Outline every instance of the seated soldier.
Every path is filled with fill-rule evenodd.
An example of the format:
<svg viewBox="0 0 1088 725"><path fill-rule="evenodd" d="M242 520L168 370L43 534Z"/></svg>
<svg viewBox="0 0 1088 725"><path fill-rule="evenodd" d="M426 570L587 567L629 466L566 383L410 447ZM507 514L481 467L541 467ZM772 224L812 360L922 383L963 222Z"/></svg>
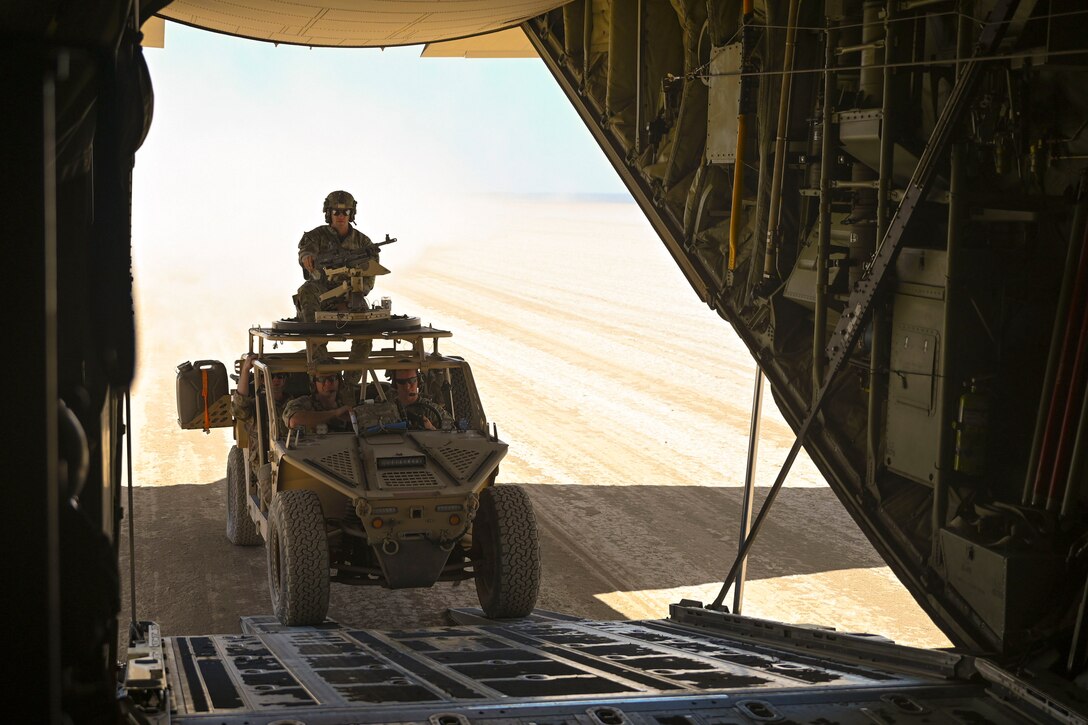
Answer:
<svg viewBox="0 0 1088 725"><path fill-rule="evenodd" d="M244 422L250 426L256 422L256 399L260 396L261 388L254 396L250 396L250 381L252 364L259 356L255 353L248 353L242 359L240 369L238 385L232 395L232 411L235 418ZM272 394L275 406L274 415L279 415L286 401L285 392L285 384L289 373L279 372L270 376ZM267 430L267 417L264 423Z"/></svg>
<svg viewBox="0 0 1088 725"><path fill-rule="evenodd" d="M420 428L430 430L450 430L453 425L453 419L441 405L420 394L419 387L420 378L418 370L400 369L388 372L396 390L395 400L401 415L408 423L409 428Z"/></svg>
<svg viewBox="0 0 1088 725"><path fill-rule="evenodd" d="M258 455L257 406L261 406L261 430L265 447L269 444L270 416L265 405L262 386L250 395L250 385L252 364L259 356L255 353L248 353L242 358L239 375L238 385L232 395L231 405L234 417L244 423L249 440L248 451L251 475L256 476L261 482L261 496L267 506L271 492L257 471L262 457ZM289 374L285 372L277 372L269 376L274 408L271 415L280 415L287 401L286 384Z"/></svg>
<svg viewBox="0 0 1088 725"><path fill-rule="evenodd" d="M329 431L339 431L352 430L350 414L355 404L353 387L343 383L341 373L319 373L312 378L313 393L296 398L287 403L283 410L282 419L289 429L304 427L311 429L323 424L327 426ZM336 362L330 357L315 361L319 364L329 364Z"/></svg>

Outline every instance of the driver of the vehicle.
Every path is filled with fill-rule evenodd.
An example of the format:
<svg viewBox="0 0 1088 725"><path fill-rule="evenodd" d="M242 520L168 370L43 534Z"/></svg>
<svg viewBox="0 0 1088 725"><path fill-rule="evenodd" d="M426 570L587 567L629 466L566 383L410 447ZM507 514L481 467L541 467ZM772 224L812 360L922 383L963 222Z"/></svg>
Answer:
<svg viewBox="0 0 1088 725"><path fill-rule="evenodd" d="M452 418L440 404L422 395L419 388L420 376L418 369L396 369L388 372L395 389L395 400L402 418L406 420L410 428L420 428L430 430L449 430L453 424Z"/></svg>

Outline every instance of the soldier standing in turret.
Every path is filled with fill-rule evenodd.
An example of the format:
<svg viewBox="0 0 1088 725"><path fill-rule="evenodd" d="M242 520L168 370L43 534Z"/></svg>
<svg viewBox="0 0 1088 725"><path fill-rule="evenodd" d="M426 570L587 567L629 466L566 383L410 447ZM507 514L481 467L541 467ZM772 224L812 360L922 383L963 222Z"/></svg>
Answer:
<svg viewBox="0 0 1088 725"><path fill-rule="evenodd" d="M320 296L337 285L327 282L320 270L315 269L315 258L320 254L341 249L368 251L376 261L380 250L367 236L352 226L356 217L357 203L353 196L345 190L331 192L325 199L323 208L326 224L304 233L299 243L299 263L303 268L307 280L299 289L294 298L298 321L313 322L317 311L322 307ZM364 295L374 287L374 277L368 276L364 278ZM326 301L327 309L336 309L337 301Z"/></svg>

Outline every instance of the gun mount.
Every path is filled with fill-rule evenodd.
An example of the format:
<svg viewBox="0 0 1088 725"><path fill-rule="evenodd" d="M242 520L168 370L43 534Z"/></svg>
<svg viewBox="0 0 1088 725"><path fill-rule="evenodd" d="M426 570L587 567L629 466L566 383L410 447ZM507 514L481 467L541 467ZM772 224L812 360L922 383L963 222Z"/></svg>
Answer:
<svg viewBox="0 0 1088 725"><path fill-rule="evenodd" d="M373 277L390 273L389 269L380 264L369 250L356 250L340 249L316 255L314 262L313 279L331 284L340 283L319 296L322 304L332 300L339 300L335 310L322 310L314 314L316 322L366 322L377 320L389 319L391 312L391 302L388 297L383 297L380 305L372 306L365 297L373 285ZM384 241L377 243L378 248L398 241L387 234Z"/></svg>

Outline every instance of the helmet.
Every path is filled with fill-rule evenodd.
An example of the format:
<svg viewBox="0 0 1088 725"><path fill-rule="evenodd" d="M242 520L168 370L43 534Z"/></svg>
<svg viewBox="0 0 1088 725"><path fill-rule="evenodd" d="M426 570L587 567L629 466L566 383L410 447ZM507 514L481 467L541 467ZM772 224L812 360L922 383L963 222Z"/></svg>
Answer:
<svg viewBox="0 0 1088 725"><path fill-rule="evenodd" d="M323 209L326 223L331 223L332 219L332 211L336 209L345 209L349 211L349 222L353 222L356 216L357 204L353 196L348 192L341 190L331 192L325 199Z"/></svg>
<svg viewBox="0 0 1088 725"><path fill-rule="evenodd" d="M386 370L384 374L385 378L391 382L395 379L395 374L396 370L402 370L406 368L391 368ZM420 371L417 369L413 371L416 373L417 377L420 375ZM409 367L408 370L412 370Z"/></svg>
<svg viewBox="0 0 1088 725"><path fill-rule="evenodd" d="M337 364L337 360L331 356L322 356L313 360L314 368L318 365L333 365ZM331 374L326 372L321 374ZM315 377L312 374L311 377Z"/></svg>
<svg viewBox="0 0 1088 725"><path fill-rule="evenodd" d="M316 390L316 380L319 375L330 375L334 374L343 381L343 375L342 370L335 373L326 372L318 373L311 367L309 377L310 379L311 391ZM330 356L322 356L313 360L314 368L318 365L333 365L337 363L336 359Z"/></svg>

